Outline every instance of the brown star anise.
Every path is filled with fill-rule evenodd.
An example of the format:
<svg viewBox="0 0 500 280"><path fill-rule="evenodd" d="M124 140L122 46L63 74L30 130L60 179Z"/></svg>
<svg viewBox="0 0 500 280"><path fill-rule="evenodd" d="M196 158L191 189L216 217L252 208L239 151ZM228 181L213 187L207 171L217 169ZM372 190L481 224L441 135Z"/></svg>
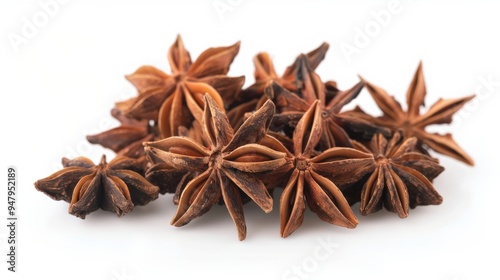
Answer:
<svg viewBox="0 0 500 280"><path fill-rule="evenodd" d="M382 134L376 134L366 147L356 141L355 146L366 155L373 155L347 159L338 156L330 160L328 164L317 165L318 172L323 172L327 169L332 171L330 179L342 186L353 185L342 190L352 193L360 193L357 191L349 190L349 188L361 188L361 196L357 199L361 201L360 210L364 216L379 210L384 206L388 210L396 213L402 218L408 217L409 209L421 205L437 205L442 202L442 198L436 191L431 182L436 177L444 170L437 160L419 152L416 146L418 141L415 137L405 138L397 131L388 142Z"/></svg>
<svg viewBox="0 0 500 280"><path fill-rule="evenodd" d="M83 219L90 213L100 208L104 210L114 212L119 216L121 216L131 211L135 205L145 205L158 197L158 188L150 183L141 175L143 163L138 159L133 159L122 156L118 156L107 164L104 154L99 164L95 165L90 159L83 157L79 157L71 160L64 158L63 163L64 168L48 177L35 182L36 189L44 193L55 200L63 200L70 203L69 209L69 213Z"/></svg>
<svg viewBox="0 0 500 280"><path fill-rule="evenodd" d="M220 108L224 109L224 103L229 104L239 91L244 82L244 76L238 77L226 77L230 65L239 50L240 42L228 47L209 48L201 54L196 61L192 63L189 52L185 48L179 35L176 41L169 49L168 58L172 72L171 76L152 66L143 66L127 78L139 91L139 96L133 100L126 111L127 115L140 119L158 120L159 131L162 137L179 135L177 129L181 126L188 127L195 118L200 122L203 114L203 96L208 93L217 103Z"/></svg>
<svg viewBox="0 0 500 280"><path fill-rule="evenodd" d="M338 91L333 98L326 102L326 88L319 77L310 66L305 56L300 56L298 70L301 76L302 86L298 88L296 93L291 92L277 84L273 84L271 94L274 98L277 107L281 113L276 116L273 122L273 127L280 127L280 124L289 125L294 124L293 120L301 117L304 112L308 110L313 102L319 100L321 115L322 136L319 143L321 147L320 149L323 150L337 146L352 147L352 144L348 135L342 127L342 121L338 117L342 108L356 97L363 88L363 83L360 82L350 89L345 91Z"/></svg>
<svg viewBox="0 0 500 280"><path fill-rule="evenodd" d="M270 86L274 83L276 83L291 91L295 91L297 88L297 58L294 63L287 67L282 76L278 76L276 72L271 58L269 54L265 52L263 52L256 55L254 58L255 72L254 70L255 83L248 88L242 91L241 95L256 96L262 96L264 93L266 88ZM312 69L316 69L317 67L324 58L329 47L328 43L323 43L317 48L306 54L301 55L307 59L308 63Z"/></svg>
<svg viewBox="0 0 500 280"><path fill-rule="evenodd" d="M329 160L328 154L330 150L325 151L319 155L315 148L322 136L322 113L320 101L316 100L312 104L310 108L305 112L295 128L293 136L293 153L287 153L288 162L285 169L280 167L280 172L287 172L287 178L284 178L285 185L280 199L281 233L281 237L287 237L297 229L302 224L306 205L324 221L337 225L349 228L354 228L358 222L349 205L342 193L333 182L315 171L316 165L324 163L324 159ZM353 149L343 148L346 150L357 152Z"/></svg>
<svg viewBox="0 0 500 280"><path fill-rule="evenodd" d="M473 95L461 98L451 99L440 99L423 114L420 113L420 107L424 105L424 101L426 94L426 90L421 63L420 63L414 76L406 95L407 111L405 112L397 101L381 88L366 81L365 82L366 87L377 104L379 108L384 112L383 116L375 118L358 109L350 114L378 125L390 128L393 131L400 131L405 138L416 136L420 143L424 144L437 152L454 158L470 165L474 165L473 159L463 150L459 147L450 134L442 135L425 131L425 128L430 125L437 124L451 123L453 114L461 108L475 96Z"/></svg>
<svg viewBox="0 0 500 280"><path fill-rule="evenodd" d="M275 83L293 92L303 83L298 80L297 69L299 65L299 57L292 64L288 66L282 76L278 76L271 58L267 52L258 53L254 58L254 63L255 67L254 76L255 80L254 84L240 92L228 113L228 116L233 127L238 128L244 121L243 115L248 112L251 112L259 108L270 98L265 91ZM328 43L323 43L317 48L304 55L312 69L316 69L317 67L324 58L329 47Z"/></svg>
<svg viewBox="0 0 500 280"><path fill-rule="evenodd" d="M87 139L90 143L103 145L103 147L111 149L119 155L134 158L138 158L144 155L144 148L142 143L148 141L153 141L157 136L157 127L150 125L149 120L137 120L126 117L119 109L115 108L111 111L112 116L120 122L121 126L93 135L88 135Z"/></svg>
<svg viewBox="0 0 500 280"><path fill-rule="evenodd" d="M146 151L154 157L162 160L169 166L177 170L199 172L199 175L190 180L184 188L179 201L177 212L171 223L175 226L181 226L187 224L193 219L204 214L221 199L226 206L237 228L239 239L243 240L246 236L246 227L243 213L241 191L245 194L267 213L272 210L272 199L263 183L257 178L255 174L266 172L271 172L285 163L285 154L262 145L258 144L266 135L267 130L275 110L274 105L271 101L266 102L263 106L245 121L235 134L230 124L227 117L210 95L205 95L205 107L202 121L203 129L210 145L206 147L189 138L183 137L171 137L155 142L146 143Z"/></svg>

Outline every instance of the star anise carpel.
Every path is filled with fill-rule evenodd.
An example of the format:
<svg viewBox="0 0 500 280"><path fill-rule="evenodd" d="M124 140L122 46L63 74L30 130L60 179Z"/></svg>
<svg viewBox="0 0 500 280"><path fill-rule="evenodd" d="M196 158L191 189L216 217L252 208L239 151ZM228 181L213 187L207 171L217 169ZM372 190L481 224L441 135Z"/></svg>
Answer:
<svg viewBox="0 0 500 280"><path fill-rule="evenodd" d="M145 205L158 197L158 188L150 183L141 175L144 164L138 159L133 159L122 156L118 156L108 163L106 161L106 157L103 155L99 164L95 165L90 159L83 157L76 158L71 160L63 158L63 169L53 174L46 178L38 180L35 184L36 189L44 193L55 200L63 200L70 203L69 209L69 213L83 219L90 213L100 208L104 210L114 212L119 216L121 216L131 211L135 205Z"/></svg>
<svg viewBox="0 0 500 280"><path fill-rule="evenodd" d="M199 55L196 61L192 62L189 52L185 48L179 35L176 41L169 49L168 58L172 72L170 75L152 66L142 66L134 73L126 77L138 89L139 94L131 103L125 113L129 116L140 119L158 120L159 131L163 138L180 134L177 130L179 126L189 126L195 118L201 123L203 108L203 96L208 93L215 99L220 108L224 109L224 104L229 104L239 91L244 83L244 76L238 77L226 77L230 65L239 50L240 43L225 47L209 48Z"/></svg>
<svg viewBox="0 0 500 280"><path fill-rule="evenodd" d="M263 183L256 177L257 173L271 172L285 163L285 154L259 144L265 136L275 109L273 103L269 101L247 119L238 130L234 132L225 114L210 95L206 95L202 127L210 145L206 147L187 137L171 137L155 142L145 143L147 152L164 161L164 163L176 169L199 173L184 188L181 194L177 212L171 223L175 226L185 225L195 218L202 215L221 199L228 210L236 226L239 239L243 240L246 236L246 227L243 213L242 200L242 192L266 212L272 211L272 199Z"/></svg>
<svg viewBox="0 0 500 280"><path fill-rule="evenodd" d="M426 90L422 67L420 62L406 95L407 110L405 112L399 103L383 89L363 79L369 92L379 107L383 112L383 116L375 118L358 109L354 114L358 117L362 118L377 125L389 128L393 131L400 131L405 138L412 137L416 137L420 143L439 153L449 156L470 165L474 165L474 161L463 149L459 147L450 134L443 135L436 133L431 133L426 131L426 126L437 124L449 124L452 120L452 116L475 96L473 95L461 98L449 99L440 99L435 103L424 113L420 113L420 107L424 105Z"/></svg>

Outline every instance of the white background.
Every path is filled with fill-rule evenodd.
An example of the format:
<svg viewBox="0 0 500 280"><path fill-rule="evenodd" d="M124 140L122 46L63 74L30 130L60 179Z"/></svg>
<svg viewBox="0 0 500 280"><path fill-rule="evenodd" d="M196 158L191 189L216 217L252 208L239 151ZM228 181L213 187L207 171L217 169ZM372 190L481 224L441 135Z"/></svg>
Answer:
<svg viewBox="0 0 500 280"><path fill-rule="evenodd" d="M0 269L10 279L36 279L37 275L49 279L201 279L363 279L498 279L498 256L500 248L497 209L499 195L497 138L500 84L484 87L482 80L500 81L499 9L490 1L396 1L396 10L390 8L390 17L377 24L375 15L388 12L388 1L258 1L237 0L175 1L98 1L69 1L59 4L44 23L42 1L3 1L0 5L0 75L2 144L0 169L14 164L19 169L18 214L18 274L8 273L4 260ZM260 51L270 52L279 73L300 53L309 51L325 41L332 46L317 71L324 80L336 80L341 88L348 88L358 81L358 73L402 100L419 61L423 62L428 93L426 101L428 106L441 97L454 98L475 93L479 96L456 116L456 125L438 127L437 131L452 132L456 140L477 162L473 168L439 155L446 170L434 183L444 199L443 205L417 208L404 220L391 213L379 212L367 217L359 216L358 205L353 206L360 222L356 229L349 230L324 223L308 211L303 226L285 240L279 236L279 206L275 202L274 211L267 215L255 206L245 205L248 233L246 241L239 242L234 226L226 210L219 206L181 229L168 225L175 211L169 194L119 219L113 213L98 211L81 220L67 213L67 203L54 201L34 189L33 183L60 168L60 157L82 155L97 161L103 152L112 157L112 153L86 143L85 135L105 130L117 125L108 113L115 102L133 96L135 91L123 77L146 63L169 72L166 51L180 33L194 60L207 47L228 45L241 40L241 49L230 70L230 76L246 75L246 86L253 82L253 56ZM353 102L375 114L379 113L366 90ZM0 226L2 261L6 258L7 227ZM0 203L1 217L6 217L6 190L2 187ZM26 37L22 33L27 21L35 22L39 26ZM342 51L349 44L358 52L348 56ZM369 36L363 41L357 37L368 28ZM21 43L13 44L10 38L24 37ZM322 244L333 243L328 252ZM6 170L1 177L6 182Z"/></svg>

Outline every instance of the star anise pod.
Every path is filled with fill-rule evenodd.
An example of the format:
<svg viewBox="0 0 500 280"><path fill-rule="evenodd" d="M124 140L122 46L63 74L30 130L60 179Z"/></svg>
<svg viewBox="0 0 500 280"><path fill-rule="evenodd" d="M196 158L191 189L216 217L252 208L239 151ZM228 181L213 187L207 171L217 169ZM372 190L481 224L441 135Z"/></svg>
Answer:
<svg viewBox="0 0 500 280"><path fill-rule="evenodd" d="M291 91L295 91L297 88L297 82L300 83L297 79L297 58L295 62L286 68L286 69L282 76L279 76L276 71L269 53L263 52L258 54L254 57L254 61L255 71L254 70L255 83L248 88L242 91L240 95L257 96L261 97L264 93L266 88L271 86L274 82ZM301 55L307 59L308 63L312 69L316 69L317 67L324 58L329 47L328 43L322 43L319 47L306 54Z"/></svg>
<svg viewBox="0 0 500 280"><path fill-rule="evenodd" d="M361 201L360 210L364 216L377 211L384 207L388 210L396 213L402 218L408 217L409 209L421 205L437 205L442 202L442 198L430 182L444 170L435 159L418 151L416 137L405 138L397 131L389 141L381 134L375 134L367 146L356 143L356 147L366 154L371 154L371 157L362 156L355 159L345 159L341 157L337 157L324 166L317 165L319 173L327 168L332 171L331 180L343 186L348 186L354 183L350 188L360 188L361 195L357 199ZM360 193L356 191L346 189L352 193Z"/></svg>
<svg viewBox="0 0 500 280"><path fill-rule="evenodd" d="M393 131L400 131L405 138L414 137L418 139L420 144L423 144L437 152L451 157L470 165L474 165L474 161L463 149L459 147L450 134L443 135L436 133L430 133L425 130L428 125L451 123L453 114L461 108L475 96L473 95L461 98L451 99L440 99L433 105L429 109L426 113L420 114L420 107L424 105L424 101L426 94L426 90L422 67L420 62L406 95L407 111L403 111L402 107L396 100L380 87L365 81L366 87L377 104L379 108L384 112L383 116L375 118L358 109L350 114L360 118L362 118L375 124L389 128Z"/></svg>
<svg viewBox="0 0 500 280"><path fill-rule="evenodd" d="M240 92L228 113L229 118L233 128L238 128L243 122L243 115L247 112L251 112L261 107L270 97L266 94L266 89L271 87L274 82L291 91L297 90L297 85L301 85L301 81L297 80L298 76L297 74L298 58L290 65L286 69L283 75L279 76L276 71L270 55L266 51L256 55L253 60L255 68L254 75L255 80L254 84L245 89ZM316 69L317 67L324 58L329 47L328 43L322 43L319 47L311 51L304 55L308 61L308 63L312 69Z"/></svg>
<svg viewBox="0 0 500 280"><path fill-rule="evenodd" d="M175 226L181 226L187 224L193 219L204 214L215 204L222 199L236 226L240 241L246 237L246 227L243 212L241 191L246 195L267 213L272 210L272 199L263 183L254 174L265 172L271 172L285 163L285 154L258 144L266 135L267 130L275 110L274 105L271 101L266 102L262 107L246 120L235 134L229 123L227 117L210 95L205 95L205 107L202 121L203 130L207 137L210 145L206 147L189 138L183 137L171 137L155 142L145 143L147 152L162 160L168 165L177 170L199 172L198 176L189 181L182 192L176 214L171 223Z"/></svg>
<svg viewBox="0 0 500 280"><path fill-rule="evenodd" d="M169 49L168 58L172 72L171 76L152 66L143 66L127 78L139 91L139 95L132 103L126 112L127 115L140 119L158 120L159 131L162 137L179 135L177 129L181 126L188 127L195 118L200 122L203 114L203 96L208 93L217 103L220 108L224 109L224 103L229 104L240 90L244 82L244 76L238 77L226 77L230 65L239 50L240 43L225 47L209 48L202 53L195 62L191 62L190 54L185 48L179 35L176 41Z"/></svg>
<svg viewBox="0 0 500 280"><path fill-rule="evenodd" d="M319 77L310 66L305 56L301 56L299 60L301 66L297 68L301 77L302 87L298 88L296 93L291 92L277 84L273 84L271 96L273 95L277 107L281 113L276 115L273 121L274 127L280 127L280 124L287 125L293 125L302 114L308 110L313 102L319 100L321 115L322 136L319 143L321 147L320 150L325 150L329 148L337 146L352 147L352 144L348 135L342 127L342 121L338 117L342 108L357 96L363 87L363 83L360 82L350 89L345 91L340 91L326 103L326 88Z"/></svg>
<svg viewBox="0 0 500 280"><path fill-rule="evenodd" d="M104 210L114 212L119 216L121 216L131 211L135 205L145 205L158 197L158 188L147 181L140 173L144 173L141 167L145 165L138 159L133 159L122 156L118 156L107 164L104 154L99 164L95 165L90 159L83 157L79 157L71 160L63 158L63 169L53 174L48 177L35 182L36 189L44 193L55 200L63 200L70 203L69 209L69 213L83 219L90 213L100 208Z"/></svg>
<svg viewBox="0 0 500 280"><path fill-rule="evenodd" d="M123 115L122 111L114 107L111 112L112 116L119 121L120 121L121 125L106 131L93 135L88 135L87 140L93 144L99 144L104 147L112 150L119 155L134 158L138 158L144 156L144 148L142 144L143 142L152 141L158 136L157 127L150 124L148 120L137 120L129 118Z"/></svg>
<svg viewBox="0 0 500 280"><path fill-rule="evenodd" d="M329 159L328 154L329 150L319 154L314 150L322 136L322 113L320 101L316 99L311 106L303 115L296 127L293 136L293 152L287 152L288 164L281 168L280 172L286 172L287 174L284 179L285 186L280 199L280 209L281 223L280 232L283 237L287 237L297 229L302 224L306 205L324 221L337 225L349 228L354 228L358 222L349 205L342 193L333 182L315 171L316 165L324 163L324 159ZM354 149L345 149L354 151Z"/></svg>

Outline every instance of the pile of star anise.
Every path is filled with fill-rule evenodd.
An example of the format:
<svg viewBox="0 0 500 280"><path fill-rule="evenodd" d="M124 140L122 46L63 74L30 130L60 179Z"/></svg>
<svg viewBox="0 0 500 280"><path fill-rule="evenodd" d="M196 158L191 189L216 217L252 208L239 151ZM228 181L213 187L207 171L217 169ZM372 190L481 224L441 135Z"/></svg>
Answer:
<svg viewBox="0 0 500 280"><path fill-rule="evenodd" d="M275 70L269 54L261 53L255 56L254 84L242 89L246 77L230 77L226 75L232 62L239 50L239 43L226 47L208 48L193 63L179 36L167 52L172 74L167 74L152 66L143 66L126 78L137 88L138 96L117 103L110 113L121 122L120 126L87 138L91 143L99 144L116 152L116 157L108 163L104 156L97 165L85 157L63 160L63 169L35 183L36 188L54 199L70 202L69 213L82 218L100 208L122 215L131 211L135 205L144 205L157 198L159 194L172 193L177 210L171 222L175 226L181 226L202 215L216 204L225 205L236 226L240 241L247 236L242 204L249 202L255 203L267 213L273 209L273 190L279 189L280 229L281 236L286 237L295 231L302 223L306 206L326 222L350 228L356 227L358 221L350 206L360 201L360 214L367 215L383 208L396 213L401 218L408 217L409 209L421 205L438 205L443 200L431 183L444 169L427 151L432 150L473 166L473 161L455 142L450 134L443 135L426 132L426 126L451 122L454 113L473 97L440 100L422 113L426 91L421 64L417 69L406 95L406 110L391 96L381 88L363 79L349 90L339 90L333 81L323 82L315 70L324 57L329 46L325 43L309 53L299 55L280 77ZM357 97L364 87L383 112L383 116L373 117L358 107L344 112L343 107Z"/></svg>

